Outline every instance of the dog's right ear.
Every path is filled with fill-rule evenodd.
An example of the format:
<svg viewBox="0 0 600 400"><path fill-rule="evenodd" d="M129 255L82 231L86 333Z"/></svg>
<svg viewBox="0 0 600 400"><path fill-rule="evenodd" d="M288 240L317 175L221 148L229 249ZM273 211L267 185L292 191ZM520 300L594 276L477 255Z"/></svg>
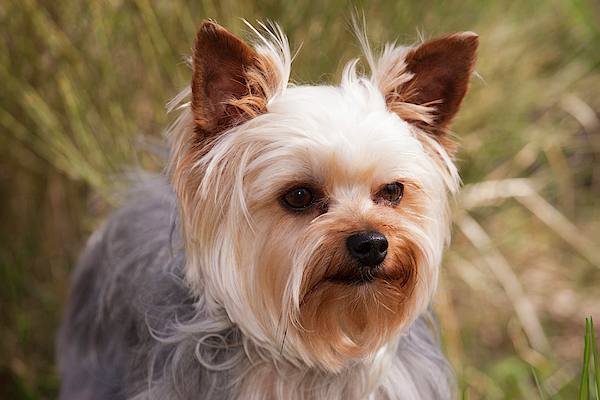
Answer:
<svg viewBox="0 0 600 400"><path fill-rule="evenodd" d="M253 83L248 79L249 72L255 70L259 67L256 52L239 38L220 26L212 22L204 21L196 35L193 50L193 74L191 86L192 92L191 107L195 124L195 130L200 140L207 139L254 116L266 111L266 100L264 94L259 90L253 90Z"/></svg>

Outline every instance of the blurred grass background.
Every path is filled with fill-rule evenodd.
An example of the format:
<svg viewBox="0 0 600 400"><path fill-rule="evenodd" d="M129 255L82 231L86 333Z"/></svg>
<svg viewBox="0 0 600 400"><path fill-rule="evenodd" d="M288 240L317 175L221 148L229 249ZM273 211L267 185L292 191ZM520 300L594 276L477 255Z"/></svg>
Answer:
<svg viewBox="0 0 600 400"><path fill-rule="evenodd" d="M394 39L407 44L415 43L421 34L430 37L469 29L481 35L477 72L483 79L474 78L472 88L453 127L462 140L458 160L466 186L455 208L453 244L447 255L437 304L447 353L455 367L465 399L540 399L529 365L536 369L545 399L573 399L578 394L586 316L600 316L600 2L593 0L404 0L343 1L339 0L207 0L185 1L133 0L3 0L0 4L0 399L50 399L56 396L58 384L53 358L53 337L68 293L69 274L86 238L118 203L123 184L118 175L131 166L161 171L161 160L153 153L168 122L163 105L187 83L191 72L182 61L203 18L211 18L244 37L243 18L279 21L294 46L303 45L292 67L294 82L336 83L344 63L358 54L358 46L349 29L353 9L364 10L371 38L376 45Z"/></svg>

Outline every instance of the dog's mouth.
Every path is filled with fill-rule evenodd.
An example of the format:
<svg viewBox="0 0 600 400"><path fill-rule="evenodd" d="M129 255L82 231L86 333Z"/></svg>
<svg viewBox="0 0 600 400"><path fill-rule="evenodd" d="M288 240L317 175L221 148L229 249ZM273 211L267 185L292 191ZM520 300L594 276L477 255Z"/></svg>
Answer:
<svg viewBox="0 0 600 400"><path fill-rule="evenodd" d="M365 267L357 264L348 266L345 268L337 270L334 274L325 277L324 280L334 283L348 285L360 286L369 284L378 281L393 282L403 287L408 284L411 279L412 272L412 268L408 266L402 266L391 270L382 263L369 267Z"/></svg>
<svg viewBox="0 0 600 400"><path fill-rule="evenodd" d="M363 285L368 284L378 279L384 279L384 268L382 264L378 264L367 268L356 265L337 272L336 274L326 277L326 280L335 283L350 285Z"/></svg>

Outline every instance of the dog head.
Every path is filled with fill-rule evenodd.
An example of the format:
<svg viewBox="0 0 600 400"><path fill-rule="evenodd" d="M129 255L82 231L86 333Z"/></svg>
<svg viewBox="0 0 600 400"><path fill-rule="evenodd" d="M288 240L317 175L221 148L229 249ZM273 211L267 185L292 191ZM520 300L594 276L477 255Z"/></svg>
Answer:
<svg viewBox="0 0 600 400"><path fill-rule="evenodd" d="M291 59L286 39L280 31L253 48L216 24L206 21L199 30L194 43L191 100L169 133L172 143L170 172L179 201L181 222L187 251L186 280L201 302L213 315L226 315L252 342L276 359L336 372L355 362L371 360L387 348L393 348L399 337L426 308L436 288L442 252L449 239L448 192L456 192L460 180L451 159L455 147L447 128L466 94L475 59L477 36L469 32L435 39L416 47L387 46L378 58L367 55L372 73L369 78L356 73L356 61L346 66L340 86L293 86L288 83Z"/></svg>

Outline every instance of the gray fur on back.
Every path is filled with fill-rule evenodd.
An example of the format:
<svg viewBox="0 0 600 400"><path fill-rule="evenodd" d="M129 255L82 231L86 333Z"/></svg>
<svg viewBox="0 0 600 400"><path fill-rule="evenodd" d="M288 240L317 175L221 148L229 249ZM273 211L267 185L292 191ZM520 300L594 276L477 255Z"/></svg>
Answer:
<svg viewBox="0 0 600 400"><path fill-rule="evenodd" d="M249 365L240 332L224 316L212 322L203 311L201 300L192 297L183 280L184 252L177 220L176 198L168 185L159 179L147 183L133 193L130 202L123 207L97 232L90 239L74 274L69 302L58 334L57 345L58 366L62 377L60 399L109 399L114 400L137 399L232 399L237 397L244 366ZM402 338L390 371L373 397L396 398L398 380L393 373L408 374L421 399L450 399L453 391L450 368L441 352L436 338L425 318L421 317Z"/></svg>

